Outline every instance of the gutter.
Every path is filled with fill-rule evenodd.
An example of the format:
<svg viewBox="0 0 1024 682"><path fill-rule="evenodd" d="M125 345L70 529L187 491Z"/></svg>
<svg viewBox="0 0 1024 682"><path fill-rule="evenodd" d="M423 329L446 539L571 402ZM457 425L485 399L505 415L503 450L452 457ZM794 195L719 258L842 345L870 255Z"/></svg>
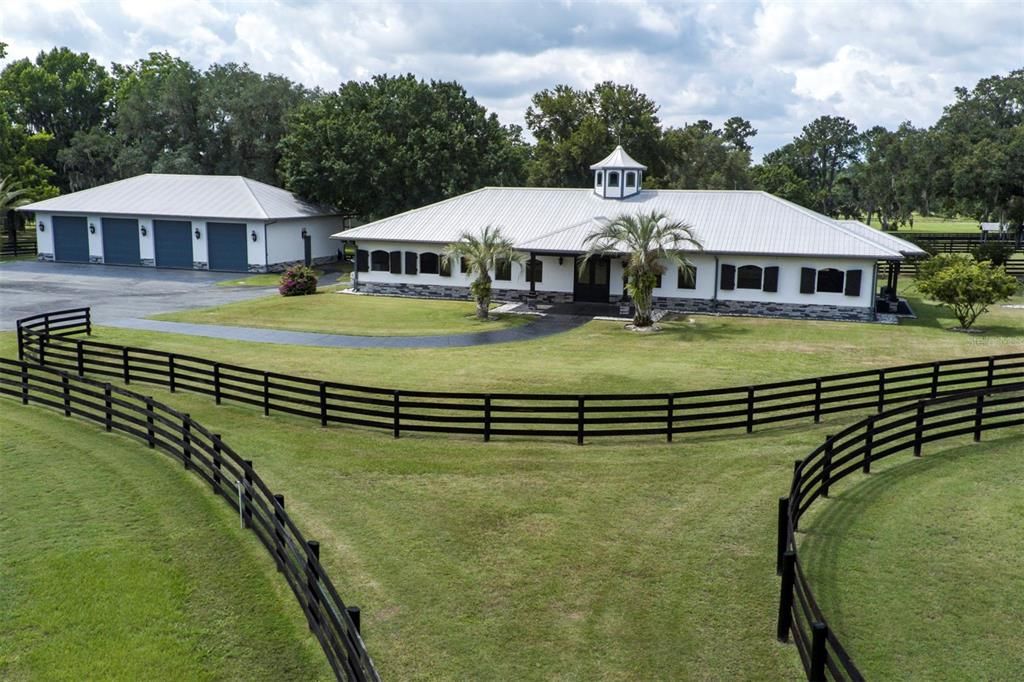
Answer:
<svg viewBox="0 0 1024 682"><path fill-rule="evenodd" d="M718 304L719 278L720 269L719 264L719 255L714 255L715 263L714 287L713 292L713 305L712 307L713 311L717 312Z"/></svg>

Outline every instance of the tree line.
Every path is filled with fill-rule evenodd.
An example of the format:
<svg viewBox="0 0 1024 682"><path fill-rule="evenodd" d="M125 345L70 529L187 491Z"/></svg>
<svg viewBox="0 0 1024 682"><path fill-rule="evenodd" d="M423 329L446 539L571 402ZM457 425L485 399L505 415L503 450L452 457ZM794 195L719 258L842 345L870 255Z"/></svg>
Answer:
<svg viewBox="0 0 1024 682"><path fill-rule="evenodd" d="M863 131L845 117L825 115L809 122L793 140L752 163L751 140L758 134L749 121L735 115L719 127L704 119L677 127L662 124L657 103L633 86L604 81L584 90L561 84L534 94L523 118L534 142L527 142L520 126L503 124L456 83L388 75L344 83L335 91L307 88L280 75L256 73L245 64L215 64L204 70L161 51L133 63L106 68L89 55L62 47L8 63L0 72L0 173L38 199L144 173L236 174L283 186L308 199L362 218L379 218L489 185L584 187L591 181L589 166L620 144L649 167L646 187L681 189L761 189L831 216L859 218L893 230L912 222L915 214L961 215L1020 224L1024 219L1024 69L982 79L973 88L959 87L935 125L920 129L907 120L892 131L879 125Z"/></svg>

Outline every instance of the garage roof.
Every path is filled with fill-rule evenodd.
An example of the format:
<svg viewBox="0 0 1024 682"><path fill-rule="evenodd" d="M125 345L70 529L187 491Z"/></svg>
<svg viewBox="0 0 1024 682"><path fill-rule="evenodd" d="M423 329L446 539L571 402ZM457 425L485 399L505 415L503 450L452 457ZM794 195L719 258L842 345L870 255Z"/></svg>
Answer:
<svg viewBox="0 0 1024 682"><path fill-rule="evenodd" d="M303 201L291 192L241 176L158 174L145 174L22 206L18 210L30 212L146 216L189 217L212 219L265 221L295 218L337 215L337 213Z"/></svg>

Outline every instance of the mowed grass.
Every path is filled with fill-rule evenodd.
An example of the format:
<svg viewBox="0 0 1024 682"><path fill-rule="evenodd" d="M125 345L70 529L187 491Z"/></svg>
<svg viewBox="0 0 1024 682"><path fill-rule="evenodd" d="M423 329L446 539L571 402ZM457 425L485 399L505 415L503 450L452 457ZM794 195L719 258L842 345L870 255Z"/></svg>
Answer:
<svg viewBox="0 0 1024 682"><path fill-rule="evenodd" d="M234 286L263 287L278 287L282 275L279 271L278 273L266 273L247 276L236 279L217 282L216 286L223 286L221 287ZM315 274L319 278L323 276L323 271L319 270L314 270Z"/></svg>
<svg viewBox="0 0 1024 682"><path fill-rule="evenodd" d="M266 328L296 331L368 336L395 336L442 335L503 329L530 322L532 318L516 315L498 315L496 320L480 321L475 318L475 304L471 302L426 300L344 294L331 288L310 296L284 297L277 295L210 308L157 315L154 319L183 322Z"/></svg>
<svg viewBox="0 0 1024 682"><path fill-rule="evenodd" d="M332 679L330 671L307 627L297 604L256 538L238 528L236 515L168 458L133 441L40 408L23 406L6 398L0 402L0 495L4 500L0 516L0 679L14 680Z"/></svg>
<svg viewBox="0 0 1024 682"><path fill-rule="evenodd" d="M104 328L96 330L95 339L197 355L225 362L328 380L393 388L455 391L590 392L632 392L682 390L743 385L942 359L1024 351L1024 309L996 306L976 324L985 334L964 334L948 330L958 324L948 311L911 295L910 300L920 319L894 325L703 316L685 316L664 324L663 333L639 336L623 330L621 323L593 321L570 332L532 341L463 348L421 349L310 349ZM441 309L440 317L462 316L461 303L374 298L372 304L422 318L425 310ZM300 302L307 315L296 318L301 322L339 306L361 305L364 299L340 295L321 295Z"/></svg>
<svg viewBox="0 0 1024 682"><path fill-rule="evenodd" d="M810 521L803 524L801 557L826 614L868 679L941 680L1019 679L1024 663L1024 430L985 433L986 443L943 448L941 443L927 445L922 460L897 454L889 464L868 476L855 475L834 489L832 499L820 503Z"/></svg>
<svg viewBox="0 0 1024 682"><path fill-rule="evenodd" d="M926 216L914 215L913 227L908 224L900 227L899 232L934 233L968 233L976 235L980 233L978 220L966 217L948 218L937 216ZM871 225L880 229L879 223L876 219Z"/></svg>

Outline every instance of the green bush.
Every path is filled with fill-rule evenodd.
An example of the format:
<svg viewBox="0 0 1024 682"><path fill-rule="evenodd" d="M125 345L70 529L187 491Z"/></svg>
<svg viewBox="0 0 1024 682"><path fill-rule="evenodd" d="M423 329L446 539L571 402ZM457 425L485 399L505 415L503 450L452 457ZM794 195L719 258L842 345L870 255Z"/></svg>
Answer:
<svg viewBox="0 0 1024 682"><path fill-rule="evenodd" d="M1005 265L1014 252L1013 246L1011 242L997 241L988 241L980 244L972 250L972 254L977 261L988 261L997 266Z"/></svg>
<svg viewBox="0 0 1024 682"><path fill-rule="evenodd" d="M923 294L952 309L962 328L968 330L980 315L987 311L989 305L1008 299L1016 293L1020 286L1019 282L1002 268L985 261L979 262L967 254L939 254L920 264L916 279L917 287Z"/></svg>
<svg viewBox="0 0 1024 682"><path fill-rule="evenodd" d="M289 268L282 275L278 289L281 296L294 296L316 294L318 280L314 271L310 268L303 265L297 265Z"/></svg>

